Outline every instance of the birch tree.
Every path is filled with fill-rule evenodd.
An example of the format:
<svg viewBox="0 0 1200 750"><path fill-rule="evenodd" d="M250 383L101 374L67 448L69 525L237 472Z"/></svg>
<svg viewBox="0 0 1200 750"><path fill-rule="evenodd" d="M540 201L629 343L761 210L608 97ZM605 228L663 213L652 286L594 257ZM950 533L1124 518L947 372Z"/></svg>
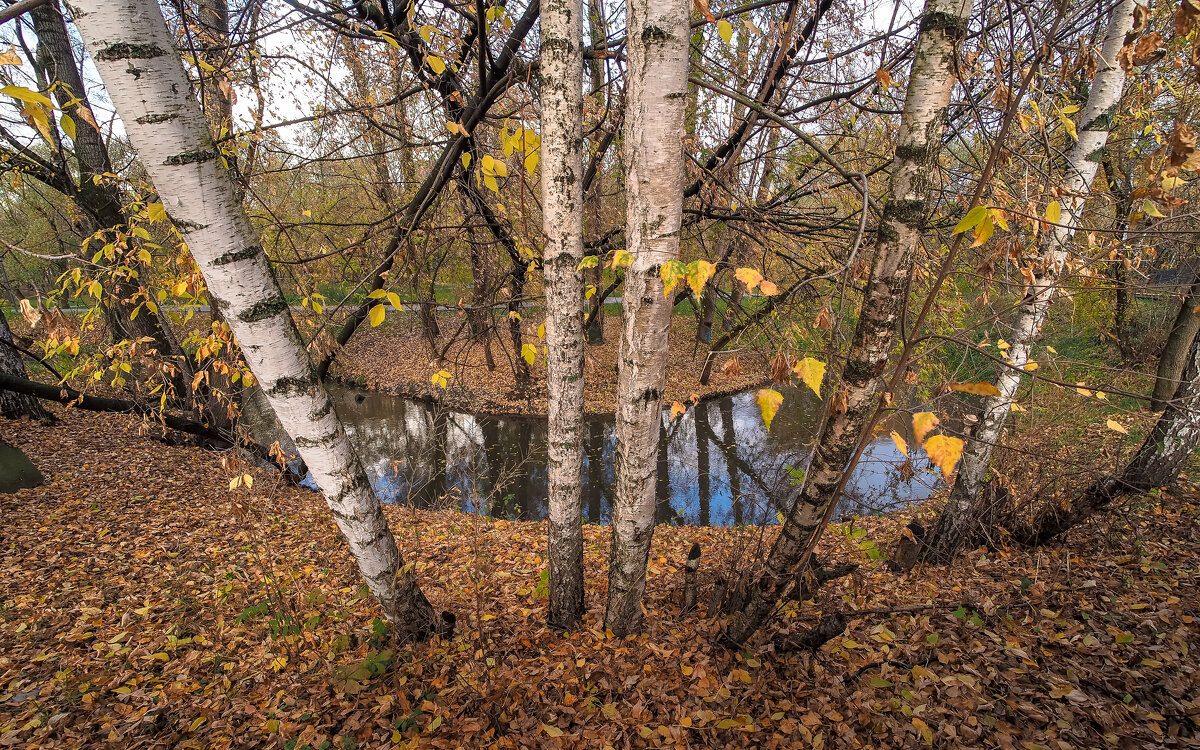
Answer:
<svg viewBox="0 0 1200 750"><path fill-rule="evenodd" d="M987 397L979 417L978 426L963 456L949 501L927 543L925 556L948 561L972 534L972 517L974 506L981 494L994 450L1002 435L1026 364L1047 315L1092 183L1100 164L1125 81L1125 71L1118 59L1134 21L1135 0L1119 0L1112 10L1103 41L1097 70L1077 130L1078 136L1067 157L1063 178L1060 217L1042 238L1039 263L1033 270L1033 278L1017 310L1009 339L1008 362L994 383L1000 394Z"/></svg>
<svg viewBox="0 0 1200 750"><path fill-rule="evenodd" d="M370 589L401 636L421 638L440 626L410 567L403 563L388 524L325 389L316 378L278 282L238 200L234 184L217 151L158 6L154 0L130 0L120 3L86 0L74 11L76 23L134 146L167 211L188 246L206 282L213 306L220 309L237 339L247 363L321 489Z"/></svg>
<svg viewBox="0 0 1200 750"><path fill-rule="evenodd" d="M0 416L11 419L26 418L41 420L48 420L50 416L35 397L0 388ZM11 331L3 312L0 310L0 372L27 380L28 375L19 351L16 347Z"/></svg>
<svg viewBox="0 0 1200 750"><path fill-rule="evenodd" d="M584 611L584 596L581 480L584 391L583 348L583 280L580 265L583 257L582 74L582 10L580 0L545 0L542 11L541 98L542 149L541 176L543 211L548 403L548 467L549 501L548 546L549 570L549 622L556 627L571 627Z"/></svg>
<svg viewBox="0 0 1200 750"><path fill-rule="evenodd" d="M1052 504L1047 506L1029 530L1018 530L1013 534L1018 540L1028 544L1043 544L1052 540L1126 494L1142 492L1174 482L1192 457L1200 440L1200 336L1193 340L1188 352L1182 380L1174 397L1166 402L1164 411L1152 430L1129 463L1119 475L1106 477L1095 482L1068 508L1064 509Z"/></svg>
<svg viewBox="0 0 1200 750"><path fill-rule="evenodd" d="M684 167L682 145L687 88L690 5L686 0L627 0L627 110L625 128L627 247L633 258L625 274L616 410L616 487L614 492L608 595L604 625L620 637L641 630L642 599L654 520L656 463L673 296L664 292L660 266L678 256L682 212Z"/></svg>
<svg viewBox="0 0 1200 750"><path fill-rule="evenodd" d="M928 0L923 13L893 160L887 197L877 234L875 252L854 335L842 373L841 395L826 404L821 436L801 490L785 518L783 526L756 581L751 583L743 607L730 622L725 635L730 642L743 643L765 622L811 552L840 493L844 473L864 429L868 429L883 385L879 375L892 350L897 319L905 303L905 286L929 211L930 179L940 151L946 112L956 80L958 46L966 36L972 0Z"/></svg>

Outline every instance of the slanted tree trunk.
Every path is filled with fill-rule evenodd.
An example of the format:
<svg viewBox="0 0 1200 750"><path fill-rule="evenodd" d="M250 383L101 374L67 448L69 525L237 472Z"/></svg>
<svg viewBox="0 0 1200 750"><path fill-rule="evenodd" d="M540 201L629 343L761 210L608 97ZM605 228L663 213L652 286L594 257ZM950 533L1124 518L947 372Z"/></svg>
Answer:
<svg viewBox="0 0 1200 750"><path fill-rule="evenodd" d="M583 258L582 131L582 29L580 0L549 0L542 8L541 102L542 150L541 180L543 203L544 258L548 405L548 479L549 501L548 546L549 572L549 621L554 627L572 627L584 611L582 511L583 361L583 280L579 265Z"/></svg>
<svg viewBox="0 0 1200 750"><path fill-rule="evenodd" d="M1038 545L1049 542L1126 494L1143 492L1174 482L1194 453L1200 440L1200 337L1196 337L1189 348L1182 381L1174 398L1165 402L1165 410L1140 448L1119 476L1103 478L1092 485L1067 510L1051 504L1040 514L1030 530L1013 534L1023 543Z"/></svg>
<svg viewBox="0 0 1200 750"><path fill-rule="evenodd" d="M628 100L625 126L627 219L628 247L634 258L625 275L616 409L616 477L605 626L619 636L639 632L642 625L642 600L655 511L655 480L662 397L666 373L668 338L673 297L665 294L659 271L662 264L678 257L682 212L684 167L681 147L687 87L690 4L685 0L626 0Z"/></svg>
<svg viewBox="0 0 1200 750"><path fill-rule="evenodd" d="M1126 75L1117 58L1132 27L1135 0L1121 0L1113 9L1103 42L1099 69L1092 82L1088 101L1081 116L1077 139L1068 156L1065 172L1059 223L1042 235L1039 264L1034 270L1033 281L1018 308L1009 340L1011 345L1008 355L1011 366L1003 368L995 383L1000 393L985 400L976 429L962 458L950 498L926 544L924 557L947 562L975 534L974 507L981 495L995 446L1000 440L1032 349L1048 313L1075 232L1106 144L1115 109L1119 103Z"/></svg>
<svg viewBox="0 0 1200 750"><path fill-rule="evenodd" d="M841 398L827 401L823 429L802 490L785 517L782 529L757 580L750 583L743 606L727 627L726 639L741 644L765 622L807 558L824 527L863 429L867 427L883 384L879 375L892 349L896 324L905 303L905 285L928 213L930 178L940 150L946 112L956 80L957 49L967 32L971 0L928 0L923 14L899 130L888 193L876 240L876 249L852 343L842 373ZM832 406L838 399L845 405L841 410Z"/></svg>
<svg viewBox="0 0 1200 750"><path fill-rule="evenodd" d="M1152 399L1152 408L1157 411L1166 408L1167 402L1174 398L1179 388L1190 350L1200 328L1200 319L1195 312L1200 303L1200 277L1190 287L1187 295L1182 302L1159 359Z"/></svg>
<svg viewBox="0 0 1200 750"><path fill-rule="evenodd" d="M0 390L0 416L11 419L26 418L41 420L47 420L49 416L36 397L7 390ZM20 352L16 349L12 334L2 310L0 310L0 372L27 380L28 376Z"/></svg>
<svg viewBox="0 0 1200 750"><path fill-rule="evenodd" d="M435 617L411 570L404 566L386 520L325 389L316 378L277 280L238 200L231 176L221 161L158 6L154 0L127 0L118 4L101 0L84 0L77 5L76 22L130 138L177 229L187 243L209 289L212 302L224 312L250 368L322 490L366 582L401 636L421 638L436 628Z"/></svg>

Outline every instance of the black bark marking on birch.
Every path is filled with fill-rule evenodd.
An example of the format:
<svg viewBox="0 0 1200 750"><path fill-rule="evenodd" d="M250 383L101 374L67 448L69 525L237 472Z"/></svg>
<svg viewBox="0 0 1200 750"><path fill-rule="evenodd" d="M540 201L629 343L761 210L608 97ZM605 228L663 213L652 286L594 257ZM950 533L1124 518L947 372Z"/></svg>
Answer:
<svg viewBox="0 0 1200 750"><path fill-rule="evenodd" d="M239 320L248 323L258 322L278 315L288 310L288 302L281 296L276 296L257 303L238 315Z"/></svg>
<svg viewBox="0 0 1200 750"><path fill-rule="evenodd" d="M656 26L647 26L643 28L641 37L644 44L648 46L655 43L664 43L671 37L666 31Z"/></svg>
<svg viewBox="0 0 1200 750"><path fill-rule="evenodd" d="M148 125L161 123L170 121L178 118L179 114L169 113L157 113L145 115L136 118L136 122L142 125Z"/></svg>
<svg viewBox="0 0 1200 750"><path fill-rule="evenodd" d="M944 32L949 39L957 40L965 38L968 28L968 21L952 13L941 11L934 11L926 14L922 19L919 26L919 32L939 30Z"/></svg>
<svg viewBox="0 0 1200 750"><path fill-rule="evenodd" d="M209 149L200 149L202 150L190 151L173 155L167 158L164 163L168 165L177 166L200 163L204 163L213 160L217 157L217 153L213 150Z"/></svg>
<svg viewBox="0 0 1200 750"><path fill-rule="evenodd" d="M139 44L124 42L118 42L107 47L97 53L96 59L103 62L127 59L152 59L167 54L163 49L154 44Z"/></svg>
<svg viewBox="0 0 1200 750"><path fill-rule="evenodd" d="M263 254L263 250L261 246L257 245L253 245L241 250L227 252L213 260L210 265L215 266L222 266L242 260L254 258Z"/></svg>
<svg viewBox="0 0 1200 750"><path fill-rule="evenodd" d="M287 397L295 396L304 394L310 391L312 387L316 385L316 381L311 372L307 378L284 377L279 379L275 383L267 392L269 395Z"/></svg>
<svg viewBox="0 0 1200 750"><path fill-rule="evenodd" d="M172 217L168 211L168 216L177 229L186 234L195 231L206 229L209 225L191 221L187 219Z"/></svg>
<svg viewBox="0 0 1200 750"><path fill-rule="evenodd" d="M322 406L312 412L310 416L313 421L318 421L331 413L333 407L331 399L326 398Z"/></svg>
<svg viewBox="0 0 1200 750"><path fill-rule="evenodd" d="M924 226L927 205L924 199L900 199L887 202L884 208L884 221L893 220L909 228L919 230Z"/></svg>

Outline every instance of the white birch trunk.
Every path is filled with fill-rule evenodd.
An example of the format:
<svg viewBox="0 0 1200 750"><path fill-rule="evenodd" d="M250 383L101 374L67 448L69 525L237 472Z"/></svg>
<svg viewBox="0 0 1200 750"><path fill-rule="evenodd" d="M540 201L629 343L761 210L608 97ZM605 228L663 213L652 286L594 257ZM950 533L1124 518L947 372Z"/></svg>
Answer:
<svg viewBox="0 0 1200 750"><path fill-rule="evenodd" d="M580 0L547 0L542 4L541 97L542 150L541 173L543 212L547 363L549 520L548 527L549 589L549 623L555 627L570 628L584 612L584 591L581 481L584 401L583 358L583 279L579 265L583 258L582 73L582 12Z"/></svg>
<svg viewBox="0 0 1200 750"><path fill-rule="evenodd" d="M743 643L765 622L823 530L830 506L837 501L841 481L863 430L868 429L883 385L880 375L893 348L897 319L905 303L905 285L927 216L931 173L941 148L946 112L956 80L958 43L966 36L972 0L928 0L923 13L899 131L886 203L878 231L873 264L851 346L842 373L845 410L835 409L831 398L825 408L824 427L802 489L785 518L782 530L771 549L764 570L746 593L745 605L729 625L725 635L730 642Z"/></svg>
<svg viewBox="0 0 1200 750"><path fill-rule="evenodd" d="M319 485L367 583L400 634L419 638L435 628L433 611L410 571L403 566L392 533L324 388L316 379L280 288L237 197L232 179L218 154L156 0L82 0L73 7L77 25L143 165L205 279L212 302L232 328L245 359Z"/></svg>
<svg viewBox="0 0 1200 750"><path fill-rule="evenodd" d="M614 494L608 594L605 625L620 637L641 630L642 600L655 511L655 484L662 397L666 372L668 337L673 299L665 295L659 271L663 263L678 257L684 171L682 146L687 87L690 4L687 0L626 0L628 74L625 140L628 247L634 258L625 275L616 414L616 489Z"/></svg>
<svg viewBox="0 0 1200 750"><path fill-rule="evenodd" d="M1121 98L1126 73L1117 60L1126 36L1132 28L1135 0L1121 0L1113 9L1101 49L1101 58L1078 129L1078 139L1069 153L1064 173L1060 221L1042 236L1039 261L1032 284L1018 307L1009 341L1008 359L1012 366L1003 368L995 383L1000 394L986 399L974 434L962 458L951 496L928 543L927 556L943 560L950 559L971 534L972 517L988 471L994 448L1001 438L1030 353L1048 313L1076 229L1105 148L1115 110Z"/></svg>

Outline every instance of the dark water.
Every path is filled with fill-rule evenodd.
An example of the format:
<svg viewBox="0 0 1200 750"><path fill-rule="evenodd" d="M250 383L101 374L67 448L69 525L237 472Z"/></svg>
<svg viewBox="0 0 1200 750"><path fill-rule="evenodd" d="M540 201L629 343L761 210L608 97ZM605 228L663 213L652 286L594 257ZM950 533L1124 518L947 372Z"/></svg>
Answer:
<svg viewBox="0 0 1200 750"><path fill-rule="evenodd" d="M454 507L509 519L544 519L547 511L546 424L545 419L497 417L458 412L399 397L334 385L330 392L379 496L385 502L411 503L421 507ZM658 467L658 522L715 525L774 523L785 501L792 496L795 470L806 467L822 404L810 391L783 387L784 402L767 432L752 391L702 403L673 421L663 412ZM884 429L868 449L847 488L838 510L841 515L883 512L927 497L940 480L923 456L913 461L914 474L905 480L900 469L905 460L887 433L896 428L912 443L906 414ZM608 523L614 475L614 426L612 416L585 421L584 516L587 522Z"/></svg>

